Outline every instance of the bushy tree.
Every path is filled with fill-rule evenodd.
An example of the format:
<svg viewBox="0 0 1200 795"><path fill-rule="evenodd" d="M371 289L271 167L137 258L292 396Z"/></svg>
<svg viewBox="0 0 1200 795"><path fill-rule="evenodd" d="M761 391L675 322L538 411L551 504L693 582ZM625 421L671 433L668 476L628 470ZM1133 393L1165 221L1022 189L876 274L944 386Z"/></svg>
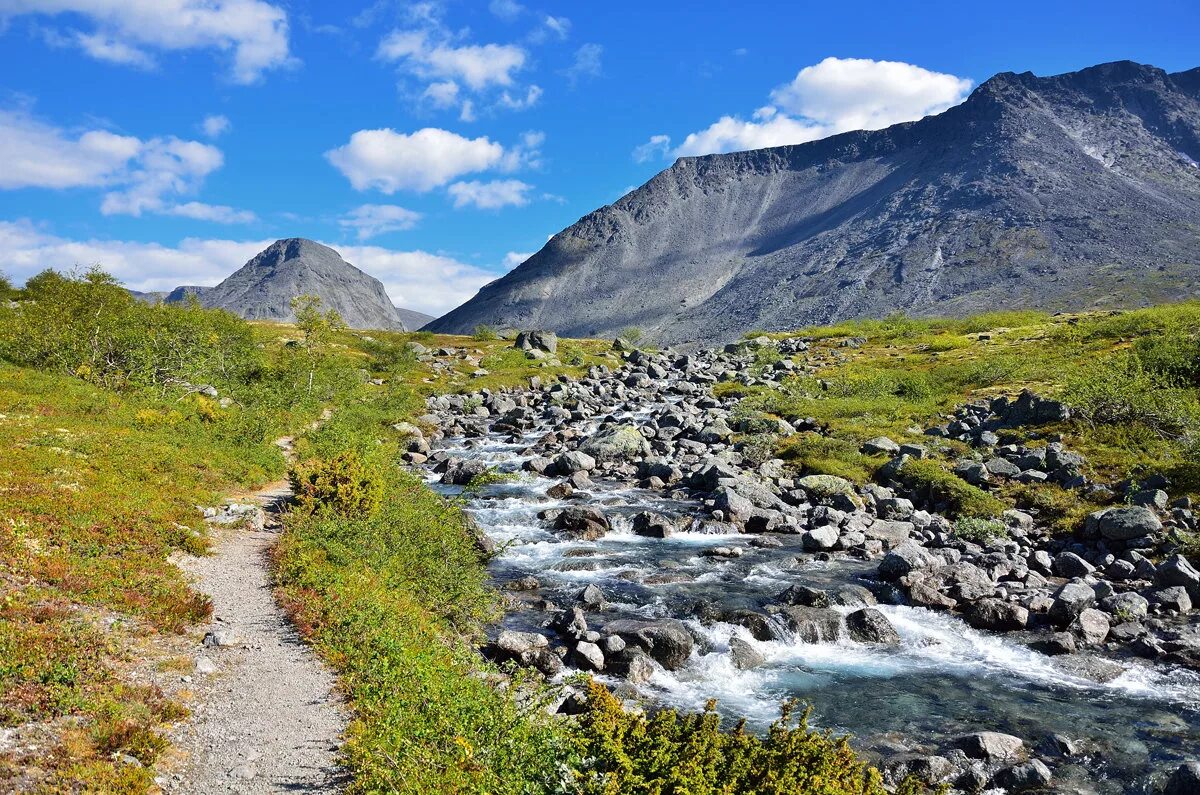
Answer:
<svg viewBox="0 0 1200 795"><path fill-rule="evenodd" d="M296 318L296 325L304 335L303 348L306 354L308 367L307 391L311 393L316 371L330 341L335 333L346 328L345 324L337 310L321 310L321 297L314 295L304 294L292 299L291 306Z"/></svg>

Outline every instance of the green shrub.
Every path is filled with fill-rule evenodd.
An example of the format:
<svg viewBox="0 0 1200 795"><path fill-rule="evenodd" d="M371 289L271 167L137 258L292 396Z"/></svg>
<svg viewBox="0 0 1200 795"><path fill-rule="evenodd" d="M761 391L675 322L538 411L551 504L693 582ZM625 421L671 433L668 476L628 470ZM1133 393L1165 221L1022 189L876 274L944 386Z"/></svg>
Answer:
<svg viewBox="0 0 1200 795"><path fill-rule="evenodd" d="M475 328L471 337L477 341L490 341L499 339L499 334L494 327L486 324L478 324Z"/></svg>
<svg viewBox="0 0 1200 795"><path fill-rule="evenodd" d="M793 464L803 474L822 474L838 476L859 484L870 480L879 462L861 453L857 442L814 433L805 432L787 438L779 447L777 453L779 457Z"/></svg>
<svg viewBox="0 0 1200 795"><path fill-rule="evenodd" d="M305 513L327 512L346 517L370 517L379 509L382 496L382 479L375 469L363 461L357 451L346 451L328 459L319 459L295 466L289 471L289 478L294 492L297 509Z"/></svg>
<svg viewBox="0 0 1200 795"><path fill-rule="evenodd" d="M964 517L957 520L954 524L953 529L956 536L965 540L980 543L986 543L994 539L1008 537L1007 526L999 520L974 517Z"/></svg>
<svg viewBox="0 0 1200 795"><path fill-rule="evenodd" d="M950 513L955 517L988 519L1001 515L1006 508L1003 502L989 493L967 483L935 461L926 459L908 459L900 469L898 475L908 486L921 492L934 503L945 503Z"/></svg>
<svg viewBox="0 0 1200 795"><path fill-rule="evenodd" d="M1079 417L1093 424L1116 425L1142 425L1165 437L1179 438L1200 426L1200 405L1193 390L1176 387L1146 368L1136 352L1121 351L1083 363L1068 376L1063 397Z"/></svg>
<svg viewBox="0 0 1200 795"><path fill-rule="evenodd" d="M643 338L643 332L639 328L631 326L624 329L616 336L630 347L636 347Z"/></svg>
<svg viewBox="0 0 1200 795"><path fill-rule="evenodd" d="M681 713L674 710L660 710L650 716L624 710L619 700L602 685L593 681L588 684L586 707L574 732L580 756L584 761L578 789L588 795L658 795L662 793L786 795L884 795L880 774L857 757L846 738L808 728L808 710L796 714L796 705L790 702L784 706L781 717L762 738L749 732L741 722L724 732L712 701L702 713ZM897 789L898 793L917 793L921 788L910 780Z"/></svg>

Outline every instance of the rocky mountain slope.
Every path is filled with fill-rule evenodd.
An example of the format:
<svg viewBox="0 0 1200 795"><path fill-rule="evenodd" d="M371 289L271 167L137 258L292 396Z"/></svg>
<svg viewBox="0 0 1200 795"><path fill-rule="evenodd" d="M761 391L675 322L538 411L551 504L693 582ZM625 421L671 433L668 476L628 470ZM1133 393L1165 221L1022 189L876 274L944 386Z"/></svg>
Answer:
<svg viewBox="0 0 1200 795"><path fill-rule="evenodd" d="M166 297L166 302L178 302L193 294L205 307L221 308L249 319L294 322L291 300L302 293L321 296L323 308L335 308L350 328L407 329L402 312L392 304L381 282L349 264L333 249L302 237L276 241L215 287L179 286Z"/></svg>
<svg viewBox="0 0 1200 795"><path fill-rule="evenodd" d="M397 311L403 323L408 330L417 330L435 319L433 316L413 310L397 307Z"/></svg>
<svg viewBox="0 0 1200 795"><path fill-rule="evenodd" d="M1193 295L1200 261L1200 69L1172 74L1132 62L1116 62L1053 77L1003 72L980 85L964 103L939 115L877 131L848 133L805 144L679 160L648 183L554 236L536 255L428 328L438 332L469 332L478 324L548 328L572 336L609 335L633 325L658 342L724 341L752 329L777 329L902 311L918 315L962 314L999 307L1075 308L1141 304Z"/></svg>

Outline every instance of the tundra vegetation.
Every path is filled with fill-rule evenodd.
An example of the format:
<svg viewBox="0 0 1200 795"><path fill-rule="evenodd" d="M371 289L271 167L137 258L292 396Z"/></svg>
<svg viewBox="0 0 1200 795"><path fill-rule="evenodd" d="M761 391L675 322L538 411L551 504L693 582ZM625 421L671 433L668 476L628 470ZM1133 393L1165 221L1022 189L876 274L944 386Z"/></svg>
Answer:
<svg viewBox="0 0 1200 795"><path fill-rule="evenodd" d="M312 301L303 306L305 327L246 322L221 311L140 303L99 269L80 274L40 273L18 291L0 281L0 642L0 727L39 732L39 747L0 753L0 784L59 791L146 792L153 787L153 765L165 746L163 727L187 716L188 693L157 687L148 672L189 670L171 642L199 630L211 610L169 561L173 554L204 554L210 542L198 505L217 505L225 494L289 476L298 494L273 557L281 598L300 629L338 673L354 714L344 750L354 792L572 792L883 793L878 774L842 739L812 728L794 704L764 737L721 725L716 713L630 712L600 684L587 684L583 714L569 719L547 717L551 690L522 674L489 666L474 650L499 607L466 516L400 465L409 423L420 423L424 396L581 375L592 364L617 361L606 343L562 340L554 361L533 361L491 334L462 337L347 330ZM1016 312L946 322L895 317L804 332L838 354L821 373L788 378L779 389L733 384L747 416L810 416L829 432L755 437L802 471L868 480L882 460L860 452L862 442L883 433L905 441L964 401L1031 387L1064 398L1077 412L1055 430L1108 475L1165 470L1186 491L1196 491L1200 304L1182 304L1133 312L1062 317ZM990 518L1010 503L1035 505L1069 530L1091 509L1076 493L1043 484L994 494L967 485L939 459L909 461L903 474L951 503L963 535L991 534ZM298 461L288 472L275 440L294 435ZM421 351L453 349L440 369Z"/></svg>

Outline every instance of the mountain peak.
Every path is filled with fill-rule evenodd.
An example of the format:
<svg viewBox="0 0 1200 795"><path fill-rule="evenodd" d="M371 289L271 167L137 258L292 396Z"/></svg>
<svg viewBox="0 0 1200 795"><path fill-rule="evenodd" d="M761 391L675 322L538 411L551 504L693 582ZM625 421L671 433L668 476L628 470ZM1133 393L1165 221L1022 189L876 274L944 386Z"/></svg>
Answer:
<svg viewBox="0 0 1200 795"><path fill-rule="evenodd" d="M1051 77L1005 71L982 83L965 102L938 115L876 131L854 131L809 143L682 159L618 202L595 211L552 238L540 251L457 309L426 327L433 331L466 332L478 324L547 328L569 336L607 336L633 325L659 343L709 342L732 339L751 329L780 329L902 311L914 314L967 314L1000 306L1065 309L1123 305L1153 294L1160 300L1189 296L1200 266L1200 69L1170 75L1154 66L1121 60Z"/></svg>
<svg viewBox="0 0 1200 795"><path fill-rule="evenodd" d="M336 310L351 328L406 329L402 316L390 300L382 283L344 260L334 249L306 238L286 238L275 241L215 287L196 291L192 288L179 288L170 295L192 292L203 305L227 310L246 318L290 322L296 320L290 303L296 296L310 294L320 296L324 307Z"/></svg>

